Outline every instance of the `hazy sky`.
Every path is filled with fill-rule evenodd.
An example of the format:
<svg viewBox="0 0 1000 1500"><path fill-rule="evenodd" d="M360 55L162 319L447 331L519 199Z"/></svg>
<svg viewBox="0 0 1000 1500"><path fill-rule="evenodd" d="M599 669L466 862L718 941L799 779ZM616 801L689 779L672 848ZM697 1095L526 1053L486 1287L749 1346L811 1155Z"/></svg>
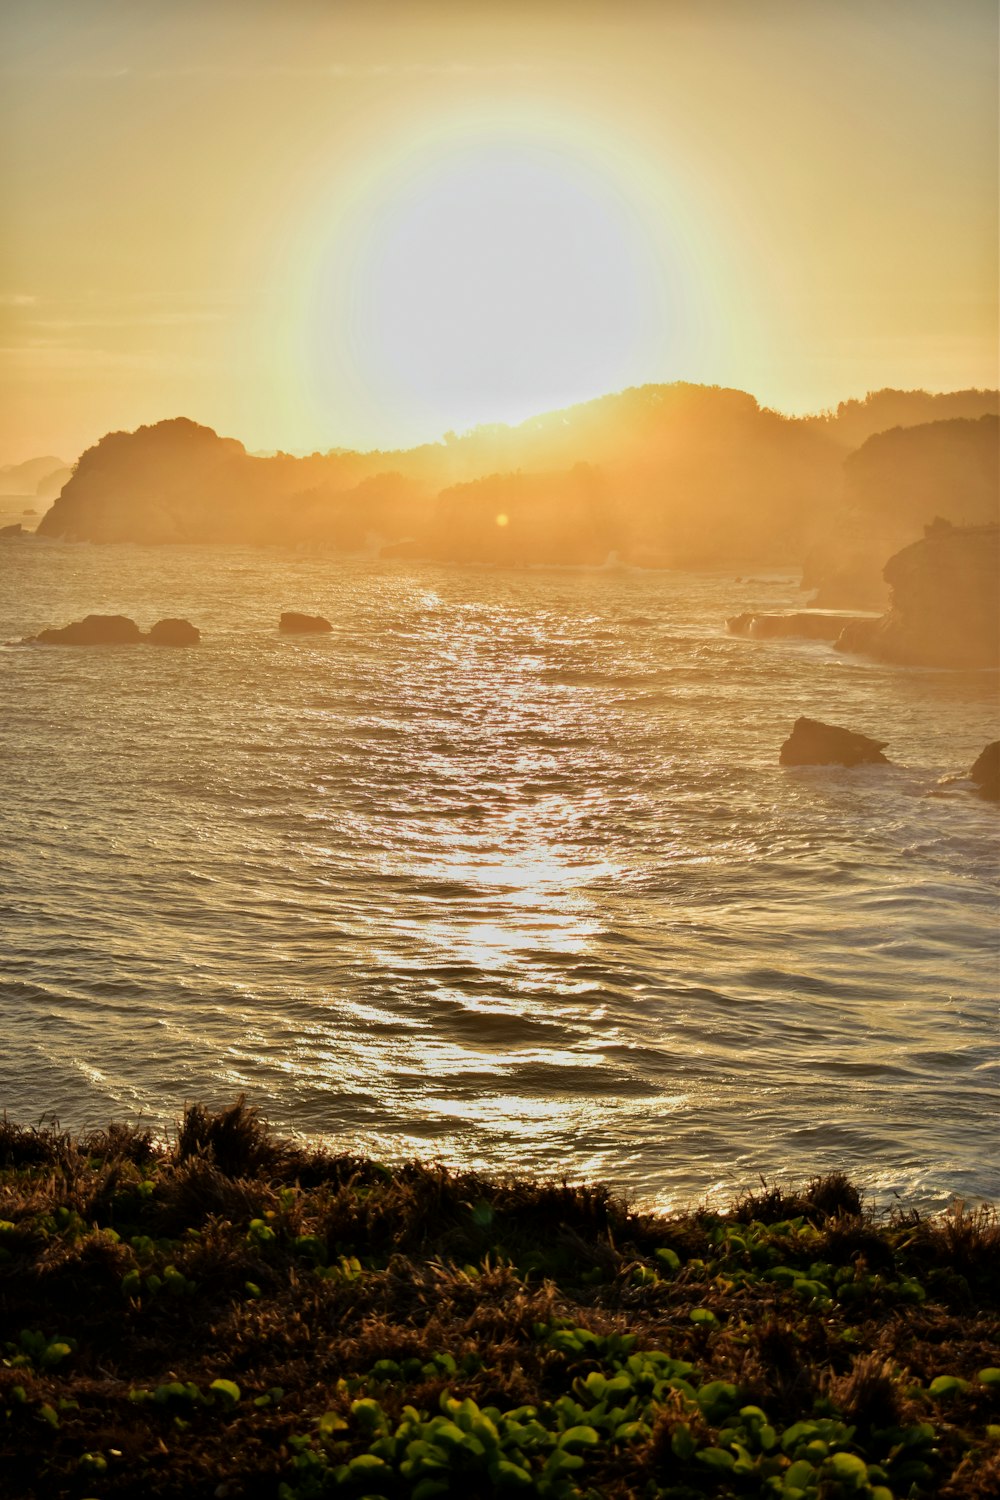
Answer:
<svg viewBox="0 0 1000 1500"><path fill-rule="evenodd" d="M588 4L388 0L5 0L0 13L3 241L0 257L0 463L52 451L71 460L104 432L183 413L260 449L395 446L652 380L684 379L740 386L785 411L815 410L884 385L937 389L998 384L997 8L994 0L682 0Z"/></svg>

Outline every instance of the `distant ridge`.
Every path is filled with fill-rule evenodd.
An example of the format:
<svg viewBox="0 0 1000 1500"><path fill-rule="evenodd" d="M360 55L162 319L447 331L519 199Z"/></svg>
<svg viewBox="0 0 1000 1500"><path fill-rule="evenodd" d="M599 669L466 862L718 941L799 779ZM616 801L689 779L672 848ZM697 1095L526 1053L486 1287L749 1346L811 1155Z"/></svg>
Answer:
<svg viewBox="0 0 1000 1500"><path fill-rule="evenodd" d="M0 466L0 496L30 496L41 494L46 498L52 498L70 475L71 471L65 461L50 454L19 463ZM59 475L59 483L53 490L47 482Z"/></svg>

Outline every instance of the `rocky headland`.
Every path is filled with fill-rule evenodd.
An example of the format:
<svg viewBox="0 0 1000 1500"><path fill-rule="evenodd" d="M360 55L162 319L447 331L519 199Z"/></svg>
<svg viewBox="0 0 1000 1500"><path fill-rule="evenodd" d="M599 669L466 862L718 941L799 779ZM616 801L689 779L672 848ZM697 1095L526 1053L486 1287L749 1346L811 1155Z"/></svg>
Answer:
<svg viewBox="0 0 1000 1500"><path fill-rule="evenodd" d="M890 590L889 610L877 619L855 621L846 626L836 642L837 648L901 665L954 668L987 668L1000 666L1000 526L957 528L940 521L926 528L925 537L892 556L884 567L884 576Z"/></svg>

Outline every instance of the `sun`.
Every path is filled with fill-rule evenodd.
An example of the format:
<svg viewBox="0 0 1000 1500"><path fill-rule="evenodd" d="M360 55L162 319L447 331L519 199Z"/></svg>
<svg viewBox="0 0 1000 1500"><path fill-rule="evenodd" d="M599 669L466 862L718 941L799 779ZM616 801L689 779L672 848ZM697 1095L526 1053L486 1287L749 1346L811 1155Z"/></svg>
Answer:
<svg viewBox="0 0 1000 1500"><path fill-rule="evenodd" d="M426 431L463 430L482 422L513 420L622 387L662 364L662 268L623 186L596 165L561 145L525 139L447 144L384 174L371 187L361 227L354 225L351 254L344 253L344 235L318 271L310 320L314 378L321 394L348 361L356 381L382 410L406 410Z"/></svg>

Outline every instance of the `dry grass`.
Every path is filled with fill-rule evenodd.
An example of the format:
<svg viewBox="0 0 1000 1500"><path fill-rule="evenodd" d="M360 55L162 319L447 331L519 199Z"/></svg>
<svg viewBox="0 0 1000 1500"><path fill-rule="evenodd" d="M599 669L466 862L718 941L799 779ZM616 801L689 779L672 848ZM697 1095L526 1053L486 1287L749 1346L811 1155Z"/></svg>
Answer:
<svg viewBox="0 0 1000 1500"><path fill-rule="evenodd" d="M936 1424L931 1478L909 1486L914 1496L995 1496L996 1457L975 1435L997 1420L995 1391L975 1379L1000 1350L1000 1233L995 1215L983 1210L927 1219L913 1213L876 1221L842 1173L818 1178L800 1192L767 1186L739 1198L728 1216L697 1210L664 1218L637 1214L605 1187L505 1181L414 1163L396 1169L275 1139L242 1099L221 1113L189 1108L172 1146L116 1124L76 1141L56 1130L0 1124L0 1351L0 1494L31 1500L275 1496L293 1472L294 1444L328 1410L351 1422L352 1400L374 1395L394 1424L407 1406L433 1410L446 1389L505 1411L530 1403L545 1411L612 1356L568 1355L544 1331L567 1326L693 1362L704 1380L729 1381L782 1428L816 1412L833 1413L876 1448L883 1431L931 1420ZM670 1394L657 1407L646 1437L596 1449L586 1469L592 1500L735 1494L713 1471L675 1457L678 1425L689 1427L697 1444L717 1442L717 1425ZM217 1378L236 1382L241 1400L232 1410L173 1397L136 1403L128 1392L190 1381L204 1394ZM941 1374L967 1382L937 1403L926 1389ZM502 1494L480 1480L454 1496ZM380 1360L405 1371L388 1381L373 1374ZM363 1495L325 1482L317 1494ZM411 1495L396 1477L389 1500Z"/></svg>

